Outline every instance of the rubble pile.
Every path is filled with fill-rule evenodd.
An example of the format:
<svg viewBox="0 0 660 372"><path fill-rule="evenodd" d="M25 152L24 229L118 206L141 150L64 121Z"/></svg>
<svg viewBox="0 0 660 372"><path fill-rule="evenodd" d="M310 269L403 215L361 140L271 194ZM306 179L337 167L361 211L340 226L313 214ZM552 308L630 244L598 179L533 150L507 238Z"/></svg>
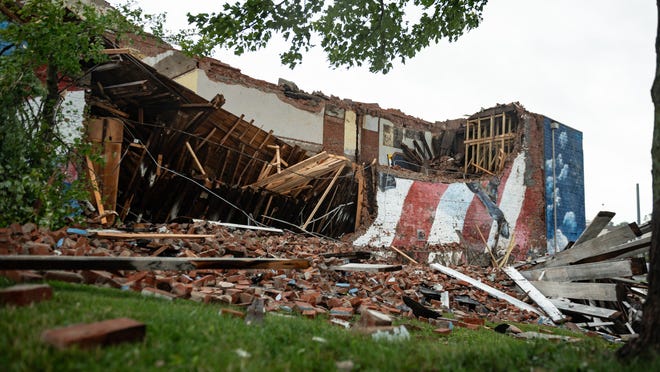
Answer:
<svg viewBox="0 0 660 372"><path fill-rule="evenodd" d="M449 311L466 318L483 318L493 321L535 322L539 315L521 309L503 300L491 296L467 283L434 270L426 264L411 264L400 255L386 248L358 251L349 243L285 232L281 233L239 228L230 228L201 222L161 225L136 224L124 231L103 234L109 230L88 230L65 228L55 231L40 229L33 224L15 225L0 230L0 255L49 255L83 257L105 256L110 257L151 257L155 259L171 257L202 258L207 257L304 259L309 261L309 267L301 270L279 269L238 270L234 269L213 270L201 269L182 271L79 270L67 271L6 270L0 273L18 282L45 279L61 280L113 287L167 299L188 299L201 302L247 307L257 299L261 299L265 310L271 312L298 313L311 318L324 314L335 320L347 320L370 309L390 316L415 317L413 310L403 300L407 297L440 314ZM515 284L502 273L490 268L463 266L461 272L517 297ZM128 239L130 233L152 233L159 237L170 234L178 238Z"/></svg>

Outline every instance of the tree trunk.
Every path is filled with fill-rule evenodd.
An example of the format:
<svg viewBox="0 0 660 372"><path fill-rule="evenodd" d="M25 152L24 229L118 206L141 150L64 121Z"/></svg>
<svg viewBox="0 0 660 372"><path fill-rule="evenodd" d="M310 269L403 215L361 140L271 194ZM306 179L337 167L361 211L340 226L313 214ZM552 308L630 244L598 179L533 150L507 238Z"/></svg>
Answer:
<svg viewBox="0 0 660 372"><path fill-rule="evenodd" d="M624 345L618 352L620 357L630 357L650 353L660 354L660 305L660 185L660 0L657 0L658 24L655 46L656 54L656 73L651 92L652 99L654 106L654 127L651 153L652 157L652 177L653 197L652 224L652 239L650 253L650 269L648 275L649 289L647 298L643 308L642 328L639 337Z"/></svg>
<svg viewBox="0 0 660 372"><path fill-rule="evenodd" d="M47 93L44 101L44 105L42 123L40 132L43 143L50 148L49 144L52 140L53 135L55 131L55 127L57 122L56 113L57 106L59 102L58 72L56 67L53 63L49 63L47 67L46 83Z"/></svg>

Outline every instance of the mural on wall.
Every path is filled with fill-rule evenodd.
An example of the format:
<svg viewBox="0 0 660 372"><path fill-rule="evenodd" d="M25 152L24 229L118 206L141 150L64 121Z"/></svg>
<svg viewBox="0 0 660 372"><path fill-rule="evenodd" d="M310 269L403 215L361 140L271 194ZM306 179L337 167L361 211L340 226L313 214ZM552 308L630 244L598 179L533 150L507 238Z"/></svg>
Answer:
<svg viewBox="0 0 660 372"><path fill-rule="evenodd" d="M549 254L555 253L555 245L558 251L563 250L570 241L575 241L585 229L585 213L583 156L582 145L582 132L553 121L546 117L544 123L545 192L546 202L547 250ZM553 171L553 134L554 136L554 174ZM556 179L556 193L553 193L553 187ZM552 123L556 123L556 129L552 129ZM556 205L556 227L554 206Z"/></svg>
<svg viewBox="0 0 660 372"><path fill-rule="evenodd" d="M527 188L524 183L525 163L525 155L521 152L513 162L506 167L500 179L470 185L458 182L449 184L426 182L397 178L394 187L380 189L377 194L378 214L375 220L365 233L352 243L357 246L373 246L424 247L428 245L441 245L461 242L461 234L466 243L475 247L483 248L483 242L477 230L477 226L491 247L497 239L499 247L507 247L511 238L520 247L519 256L525 258L530 229L516 229L517 225L526 226L526 220L518 221L522 209ZM500 237L496 239L498 232Z"/></svg>

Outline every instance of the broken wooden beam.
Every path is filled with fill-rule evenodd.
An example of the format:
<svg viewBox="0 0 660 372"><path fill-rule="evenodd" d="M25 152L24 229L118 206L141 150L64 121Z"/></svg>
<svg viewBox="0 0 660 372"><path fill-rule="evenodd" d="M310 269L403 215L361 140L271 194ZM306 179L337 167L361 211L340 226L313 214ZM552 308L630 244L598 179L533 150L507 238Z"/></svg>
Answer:
<svg viewBox="0 0 660 372"><path fill-rule="evenodd" d="M631 240L641 236L641 232L635 223L630 224L613 230L608 233L586 241L578 245L574 245L569 249L557 253L548 260L543 262L538 265L539 268L544 267L562 266L581 261L581 260L607 252L608 248L620 245L628 242Z"/></svg>
<svg viewBox="0 0 660 372"><path fill-rule="evenodd" d="M548 299L545 295L544 295L535 287L519 272L513 267L509 266L502 269L516 284L527 295L556 323L562 323L566 321L565 317Z"/></svg>
<svg viewBox="0 0 660 372"><path fill-rule="evenodd" d="M87 174L88 172L89 181L92 188L92 194L94 198L98 212L101 218L102 225L107 225L107 219L105 216L105 210L103 205L102 200L97 181L96 175L93 164L90 158L86 155Z"/></svg>
<svg viewBox="0 0 660 372"><path fill-rule="evenodd" d="M646 273L646 266L644 258L629 258L629 259L581 264L534 269L520 272L527 280L542 281L548 281L565 282L602 279L614 277L629 277Z"/></svg>
<svg viewBox="0 0 660 372"><path fill-rule="evenodd" d="M442 265L435 263L430 265L430 267L445 274L453 277L457 279L462 280L494 297L504 300L523 310L529 311L538 315L543 315L540 310L522 301L499 290L489 286L472 278L457 271Z"/></svg>
<svg viewBox="0 0 660 372"><path fill-rule="evenodd" d="M617 285L609 283L585 283L563 282L530 281L531 284L547 297L556 297L576 299L596 300L605 301L618 301L617 290Z"/></svg>
<svg viewBox="0 0 660 372"><path fill-rule="evenodd" d="M0 263L0 270L103 270L107 271L120 270L150 271L161 270L184 271L207 269L303 269L310 267L309 261L302 259L248 258L190 258L156 257L115 257L93 256L35 256L21 255L19 256L2 256Z"/></svg>
<svg viewBox="0 0 660 372"><path fill-rule="evenodd" d="M578 238L573 245L575 246L597 237L604 228L605 228L615 215L615 213L606 211L600 211L583 232Z"/></svg>
<svg viewBox="0 0 660 372"><path fill-rule="evenodd" d="M100 238L117 239L197 239L214 238L217 236L213 234L187 234L165 233L132 233L116 231L94 231L90 230L89 232L93 235Z"/></svg>
<svg viewBox="0 0 660 372"><path fill-rule="evenodd" d="M330 266L329 269L335 271L342 271L347 272L351 271L368 272L385 272L398 271L402 269L402 265L373 264L359 263L351 263L338 266Z"/></svg>
<svg viewBox="0 0 660 372"><path fill-rule="evenodd" d="M585 263L596 262L616 258L621 258L630 257L649 252L649 248L651 244L651 235L649 235L633 241L615 246L605 247L601 247L596 254L583 259L576 263Z"/></svg>
<svg viewBox="0 0 660 372"><path fill-rule="evenodd" d="M594 316L600 318L614 319L621 315L620 311L616 310L593 306L586 305L572 302L567 300L561 299L552 299L552 298L548 300L553 303L554 306L563 311L577 313L590 316Z"/></svg>
<svg viewBox="0 0 660 372"><path fill-rule="evenodd" d="M193 219L193 222L198 223L207 223L211 225L227 227L229 228L242 229L254 230L271 232L278 233L282 233L285 231L278 228L258 226L250 225L246 225L230 223L225 223L217 221L212 221L197 219Z"/></svg>

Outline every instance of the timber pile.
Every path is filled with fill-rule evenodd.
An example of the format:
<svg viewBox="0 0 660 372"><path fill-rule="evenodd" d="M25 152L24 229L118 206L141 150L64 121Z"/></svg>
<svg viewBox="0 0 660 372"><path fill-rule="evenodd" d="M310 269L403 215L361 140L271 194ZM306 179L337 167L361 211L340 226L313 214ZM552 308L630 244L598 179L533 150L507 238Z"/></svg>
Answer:
<svg viewBox="0 0 660 372"><path fill-rule="evenodd" d="M526 293L540 292L542 300L547 300L581 329L595 331L617 338L631 337L639 331L638 323L641 318L641 306L645 299L648 288L646 280L647 266L644 256L649 252L651 238L650 227L646 225L640 227L634 223L616 228L603 234L601 232L615 214L610 212L601 212L580 237L573 246L558 253L548 259L520 272L520 277L514 277L516 270L511 268L507 272Z"/></svg>

